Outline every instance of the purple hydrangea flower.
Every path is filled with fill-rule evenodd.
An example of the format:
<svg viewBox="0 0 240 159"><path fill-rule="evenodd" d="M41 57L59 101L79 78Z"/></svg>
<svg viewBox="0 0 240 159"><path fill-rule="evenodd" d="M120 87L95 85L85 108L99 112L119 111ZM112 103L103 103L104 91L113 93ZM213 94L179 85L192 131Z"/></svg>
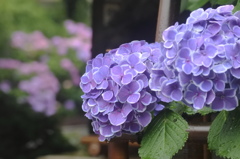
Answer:
<svg viewBox="0 0 240 159"><path fill-rule="evenodd" d="M152 72L151 70L149 84L152 91L155 91L158 98L163 102L182 101L195 109L201 109L205 106L209 106L214 110L231 110L238 106L237 97L240 91L238 85L236 88L236 81L239 81L240 77L240 54L239 49L240 27L239 23L240 19L239 12L232 14L233 6L231 5L225 5L214 9L210 8L204 11L202 8L196 10L191 13L185 24L180 25L177 23L164 31L162 35L163 42L159 46L159 50L161 50L158 54L159 57L157 61L153 61ZM225 106L228 102L229 106Z"/></svg>
<svg viewBox="0 0 240 159"><path fill-rule="evenodd" d="M150 122L152 118L151 112L153 111L157 105L155 93L150 90L148 82L149 81L150 73L154 58L151 58L159 52L158 44L149 44L144 41L131 41L133 42L123 44L118 48L112 50L105 54L101 54L87 63L86 71L81 78L80 86L84 93L82 109L86 112L85 116L92 120L92 124L94 132L99 135L99 140L109 140L114 137L120 136L124 133L134 134L143 130Z"/></svg>

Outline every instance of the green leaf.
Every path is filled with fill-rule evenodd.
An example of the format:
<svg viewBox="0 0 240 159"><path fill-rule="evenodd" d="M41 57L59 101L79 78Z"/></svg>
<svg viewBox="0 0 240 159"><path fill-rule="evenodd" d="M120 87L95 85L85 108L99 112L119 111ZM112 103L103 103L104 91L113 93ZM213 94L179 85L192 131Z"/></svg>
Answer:
<svg viewBox="0 0 240 159"><path fill-rule="evenodd" d="M181 114L185 112L187 108L188 110L189 106L187 106L181 102L177 102L175 101L170 103L168 103L170 104L165 107L167 107L171 110L179 114Z"/></svg>
<svg viewBox="0 0 240 159"><path fill-rule="evenodd" d="M157 159L161 158L165 159L169 159L183 147L185 142L186 142L188 136L188 132L185 130L189 127L188 126L187 122L178 114L170 110L166 109L167 110L164 110L155 117L147 128L145 133L141 142L141 146L139 150L139 154L142 159Z"/></svg>
<svg viewBox="0 0 240 159"><path fill-rule="evenodd" d="M218 115L212 123L209 131L208 138L208 146L210 150L214 150L214 151L218 149L219 143L219 134L220 134L227 117L228 112L224 111L223 111L218 114Z"/></svg>
<svg viewBox="0 0 240 159"><path fill-rule="evenodd" d="M202 115L206 115L210 113L214 112L211 108L207 107L206 106L199 110L193 109L192 107L186 106L188 108L185 109L185 113L189 114L187 115L192 115L197 114L197 113Z"/></svg>
<svg viewBox="0 0 240 159"><path fill-rule="evenodd" d="M240 0L238 0L237 3L234 8L233 13L237 12L235 11L240 11Z"/></svg>
<svg viewBox="0 0 240 159"><path fill-rule="evenodd" d="M188 106L181 102L173 102L169 103L166 107L167 107L171 110L179 114L185 113L189 115L193 115L199 113L197 114L206 115L213 112L213 110L211 108L207 107L206 106L199 110L197 110L192 107Z"/></svg>
<svg viewBox="0 0 240 159"><path fill-rule="evenodd" d="M187 9L191 11L195 10L204 6L209 0L189 0Z"/></svg>
<svg viewBox="0 0 240 159"><path fill-rule="evenodd" d="M239 113L240 115L240 109L238 108L233 111L229 112L221 112L212 124L209 134L208 140L210 149L215 151L217 155L227 158L238 159L240 159L240 133L240 118Z"/></svg>
<svg viewBox="0 0 240 159"><path fill-rule="evenodd" d="M213 5L220 4L218 5L232 4L237 0L210 0L210 3Z"/></svg>

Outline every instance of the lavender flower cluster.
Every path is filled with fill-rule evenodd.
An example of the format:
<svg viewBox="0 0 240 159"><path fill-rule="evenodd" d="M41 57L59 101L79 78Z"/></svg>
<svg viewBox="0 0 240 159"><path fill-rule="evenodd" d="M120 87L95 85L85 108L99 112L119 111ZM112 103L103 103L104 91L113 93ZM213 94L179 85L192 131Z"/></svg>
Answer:
<svg viewBox="0 0 240 159"><path fill-rule="evenodd" d="M197 110L201 109L205 106L209 107L216 111L226 110L230 111L237 107L240 94L240 11L232 15L233 5L225 5L214 9L210 8L206 10L200 9L193 11L185 24L176 24L166 29L162 35L163 41L159 43L148 44L144 41L135 41L121 45L119 48L110 51L104 55L100 54L95 58L87 63L86 72L81 79L80 86L84 93L82 109L86 112L86 116L91 119L94 132L100 136L100 140L109 140L116 136L120 136L124 133L137 133L150 123L152 112L161 111L164 107L159 101L168 103L174 101L181 101Z"/></svg>
<svg viewBox="0 0 240 159"><path fill-rule="evenodd" d="M163 41L161 47L162 53L158 55L158 61L154 64L149 86L152 90L157 92L157 96L160 100L165 102L178 101L182 101L195 109L201 109L205 106L208 106L217 111L224 110L234 110L238 105L238 100L240 84L240 40L240 11L232 15L233 5L224 5L226 6L221 6L216 9L210 9L204 10L200 8L191 13L185 24L171 26L163 32Z"/></svg>
<svg viewBox="0 0 240 159"><path fill-rule="evenodd" d="M26 33L19 31L14 32L12 35L11 39L11 43L13 47L18 48L26 52L47 51L51 51L52 48L56 49L57 53L60 55L65 55L67 54L69 49L75 50L76 54L76 58L84 62L85 62L91 58L91 44L92 32L91 28L86 25L82 23L76 23L70 20L66 20L64 23L65 27L67 31L71 36L69 37L65 37L55 36L51 39L49 39L43 35L43 33L39 31L35 31L32 33Z"/></svg>
<svg viewBox="0 0 240 159"><path fill-rule="evenodd" d="M157 44L149 44L144 41L133 41L129 43L123 44L118 48L110 51L104 55L100 54L95 58L87 63L85 74L81 78L80 86L85 94L82 96L83 100L82 110L86 112L85 116L92 120L93 131L101 137L98 138L102 141L107 139L108 140L116 136L121 136L123 132L133 134L140 131L149 124L152 118L151 113L154 109L159 110L163 109L163 105L157 105L157 99L154 92L150 91L148 83L150 75L151 68L153 64L155 54L160 51Z"/></svg>
<svg viewBox="0 0 240 159"><path fill-rule="evenodd" d="M58 79L51 72L46 64L38 62L24 63L21 62L17 60L11 59L2 59L4 58L0 59L0 70L14 70L17 72L16 75L24 75L31 76L31 78L29 79L24 80L20 81L18 85L19 89L27 93L27 96L23 97L19 97L19 102L25 102L29 103L33 110L37 112L41 112L46 114L48 116L55 114L57 110L57 103L56 96L60 88ZM0 81L0 91L7 93L10 93L11 89L11 81L7 81L3 80L5 81Z"/></svg>

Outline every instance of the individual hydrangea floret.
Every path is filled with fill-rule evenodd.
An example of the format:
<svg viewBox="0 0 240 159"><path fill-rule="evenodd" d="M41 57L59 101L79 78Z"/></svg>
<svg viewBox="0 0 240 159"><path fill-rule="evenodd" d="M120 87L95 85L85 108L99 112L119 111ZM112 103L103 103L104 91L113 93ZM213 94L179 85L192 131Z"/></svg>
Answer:
<svg viewBox="0 0 240 159"><path fill-rule="evenodd" d="M157 105L157 99L155 93L150 90L148 82L151 68L153 64L153 60L157 60L153 56L159 51L158 44L149 44L144 41L133 41L129 43L123 44L118 48L112 50L105 54L100 54L96 57L87 63L86 71L81 78L80 86L83 92L84 92L82 109L86 112L85 116L92 120L92 124L94 132L99 135L99 140L109 140L114 137L120 136L124 133L130 134L134 134L139 132L150 123L152 116L151 112L153 112ZM159 107L157 111L161 110Z"/></svg>

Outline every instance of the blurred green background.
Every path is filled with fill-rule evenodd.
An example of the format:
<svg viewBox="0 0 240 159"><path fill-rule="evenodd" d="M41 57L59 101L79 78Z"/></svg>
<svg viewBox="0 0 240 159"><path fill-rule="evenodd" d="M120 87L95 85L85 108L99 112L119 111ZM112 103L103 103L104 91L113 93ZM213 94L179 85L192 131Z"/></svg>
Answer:
<svg viewBox="0 0 240 159"><path fill-rule="evenodd" d="M91 58L91 38L92 34L91 25L91 0L0 0L0 104L0 159L34 159L40 156L51 154L60 154L78 151L79 147L78 143L71 142L71 138L74 134L70 136L63 134L61 128L64 123L72 123L71 118L83 118L84 114L81 110L81 97L82 93L78 85L81 74L84 73L86 61Z"/></svg>

